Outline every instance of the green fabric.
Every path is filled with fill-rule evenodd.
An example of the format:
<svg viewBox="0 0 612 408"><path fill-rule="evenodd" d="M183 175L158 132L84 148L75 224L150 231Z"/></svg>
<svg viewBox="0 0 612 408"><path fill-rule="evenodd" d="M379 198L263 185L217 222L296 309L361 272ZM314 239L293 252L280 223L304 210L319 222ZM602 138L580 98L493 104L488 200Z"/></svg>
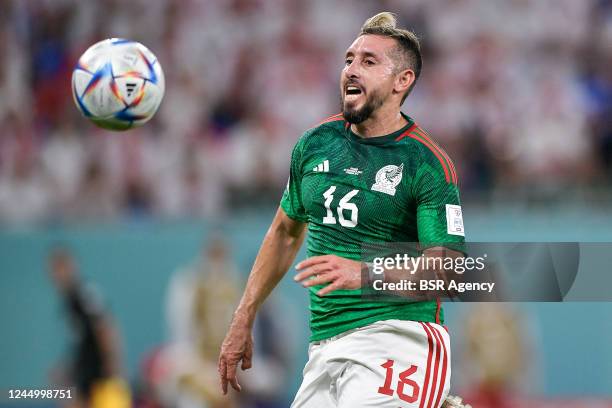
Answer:
<svg viewBox="0 0 612 408"><path fill-rule="evenodd" d="M447 234L446 204L460 205L458 189L453 183L448 159L438 151L438 156L421 141L415 140L410 134L420 138L411 118L404 116L409 122L407 126L390 135L371 138L362 138L351 132L345 121L341 119L322 124L305 132L293 149L289 181L281 202L281 207L290 218L308 223L307 256L332 254L349 259L361 260L361 243L400 242L418 242L424 245L441 245L463 250L464 236ZM321 340L379 320L390 319L436 322L437 302L393 302L362 299L361 290L341 290L320 298L316 293L321 287L310 288L311 341ZM388 165L396 166L382 171Z"/></svg>

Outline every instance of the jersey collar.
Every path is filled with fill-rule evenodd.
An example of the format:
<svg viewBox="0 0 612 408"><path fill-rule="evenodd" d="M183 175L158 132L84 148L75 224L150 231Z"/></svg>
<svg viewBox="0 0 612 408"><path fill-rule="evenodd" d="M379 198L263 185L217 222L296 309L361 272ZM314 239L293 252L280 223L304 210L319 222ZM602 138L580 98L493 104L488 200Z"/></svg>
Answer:
<svg viewBox="0 0 612 408"><path fill-rule="evenodd" d="M404 127L390 134L365 138L358 135L352 132L350 125L347 128L347 134L350 140L358 143L365 144L380 145L395 142L395 139L407 130L414 124L414 120L402 112L401 111L402 116L406 119L408 123Z"/></svg>

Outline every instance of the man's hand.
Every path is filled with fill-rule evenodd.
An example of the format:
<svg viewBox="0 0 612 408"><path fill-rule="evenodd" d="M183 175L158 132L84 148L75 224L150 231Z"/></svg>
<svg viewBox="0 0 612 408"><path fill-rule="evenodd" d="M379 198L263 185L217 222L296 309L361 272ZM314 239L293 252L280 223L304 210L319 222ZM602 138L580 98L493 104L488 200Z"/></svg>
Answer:
<svg viewBox="0 0 612 408"><path fill-rule="evenodd" d="M317 292L317 295L323 296L335 290L344 289L359 289L361 286L361 268L362 264L358 261L343 258L333 255L324 255L312 257L299 263L296 268L299 272L294 278L295 281L299 282L305 287L309 287L329 283L328 285Z"/></svg>
<svg viewBox="0 0 612 408"><path fill-rule="evenodd" d="M222 344L218 365L218 371L220 376L223 395L227 394L228 388L228 382L237 391L241 391L241 387L238 383L236 376L237 364L242 361L241 367L243 371L252 367L253 341L251 327L245 320L236 315Z"/></svg>

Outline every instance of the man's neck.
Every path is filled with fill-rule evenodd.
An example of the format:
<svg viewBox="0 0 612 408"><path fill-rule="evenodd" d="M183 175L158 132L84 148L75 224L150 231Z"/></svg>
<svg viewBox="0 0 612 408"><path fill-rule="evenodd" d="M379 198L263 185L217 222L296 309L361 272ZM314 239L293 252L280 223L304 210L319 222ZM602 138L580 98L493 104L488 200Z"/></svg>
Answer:
<svg viewBox="0 0 612 408"><path fill-rule="evenodd" d="M379 109L375 112L366 120L358 124L352 124L351 129L354 133L364 138L380 136L390 134L404 127L408 122L401 114L400 110L396 108L387 110Z"/></svg>

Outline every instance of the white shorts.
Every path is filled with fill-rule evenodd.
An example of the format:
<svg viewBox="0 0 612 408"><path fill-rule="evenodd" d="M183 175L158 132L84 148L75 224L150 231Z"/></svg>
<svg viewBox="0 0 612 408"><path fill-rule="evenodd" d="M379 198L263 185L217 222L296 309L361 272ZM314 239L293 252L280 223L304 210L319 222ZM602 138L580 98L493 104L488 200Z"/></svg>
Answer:
<svg viewBox="0 0 612 408"><path fill-rule="evenodd" d="M345 408L373 407L406 408L439 408L448 394L450 386L450 340L447 331L439 324L396 320L385 320L357 329L348 331L332 338L309 344L309 359L303 371L303 380L291 408L326 408L330 407Z"/></svg>

